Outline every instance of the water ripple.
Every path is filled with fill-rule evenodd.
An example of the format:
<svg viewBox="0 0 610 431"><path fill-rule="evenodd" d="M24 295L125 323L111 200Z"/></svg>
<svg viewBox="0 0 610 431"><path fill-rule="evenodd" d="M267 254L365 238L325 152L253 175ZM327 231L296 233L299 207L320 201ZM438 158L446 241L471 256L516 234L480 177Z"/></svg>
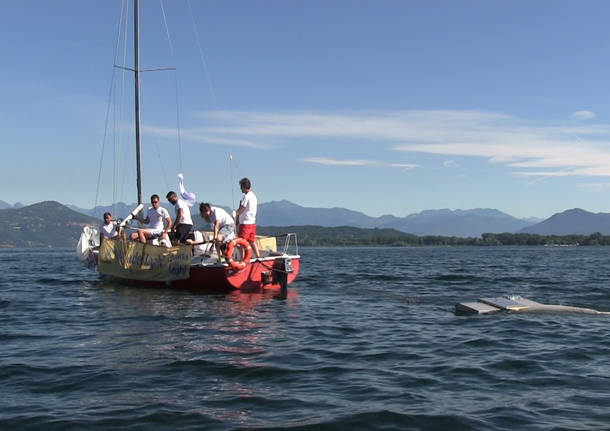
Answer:
<svg viewBox="0 0 610 431"><path fill-rule="evenodd" d="M72 250L0 250L0 342L0 429L134 429L313 429L317 430L472 429L499 430L606 429L610 416L605 406L610 404L608 353L608 317L543 313L464 317L452 314L455 302L505 294L520 294L538 301L610 310L610 261L604 248L431 248L304 248L302 271L287 301L275 301L272 294L201 295L167 289L138 289L100 280L96 274L78 266ZM32 259L42 264L32 272Z"/></svg>

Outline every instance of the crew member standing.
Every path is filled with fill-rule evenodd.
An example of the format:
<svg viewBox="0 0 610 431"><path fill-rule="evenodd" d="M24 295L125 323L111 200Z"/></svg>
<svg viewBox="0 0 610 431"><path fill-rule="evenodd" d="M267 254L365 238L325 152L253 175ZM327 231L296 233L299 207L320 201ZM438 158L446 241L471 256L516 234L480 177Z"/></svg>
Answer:
<svg viewBox="0 0 610 431"><path fill-rule="evenodd" d="M181 243L185 243L188 235L191 232L193 224L189 207L187 203L184 200L180 199L174 191L169 191L166 196L169 202L174 206L176 213L176 217L171 230L175 239Z"/></svg>
<svg viewBox="0 0 610 431"><path fill-rule="evenodd" d="M256 243L256 225L257 203L257 197L251 189L251 181L247 178L242 178L239 182L240 188L244 196L237 211L236 211L238 226L238 236L247 240L252 248L255 255L258 259L260 256Z"/></svg>

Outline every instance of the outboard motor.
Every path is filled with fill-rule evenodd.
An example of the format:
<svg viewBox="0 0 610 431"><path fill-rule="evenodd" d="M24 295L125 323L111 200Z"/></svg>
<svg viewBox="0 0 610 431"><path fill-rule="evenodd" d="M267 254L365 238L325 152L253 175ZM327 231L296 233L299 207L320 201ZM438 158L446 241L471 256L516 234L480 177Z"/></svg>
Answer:
<svg viewBox="0 0 610 431"><path fill-rule="evenodd" d="M280 292L277 298L280 299L285 299L287 296L287 282L288 274L293 273L294 269L292 263L292 258L287 257L277 260L273 268L273 277L274 281L280 285Z"/></svg>

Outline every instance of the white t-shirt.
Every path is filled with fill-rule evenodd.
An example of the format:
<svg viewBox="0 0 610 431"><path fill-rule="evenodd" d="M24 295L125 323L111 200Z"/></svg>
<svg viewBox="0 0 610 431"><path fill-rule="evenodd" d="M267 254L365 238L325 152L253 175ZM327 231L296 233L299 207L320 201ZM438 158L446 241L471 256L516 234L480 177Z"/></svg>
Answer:
<svg viewBox="0 0 610 431"><path fill-rule="evenodd" d="M229 213L224 210L223 208L211 206L210 222L213 226L217 220L220 222L219 229L227 225L234 225L234 220Z"/></svg>
<svg viewBox="0 0 610 431"><path fill-rule="evenodd" d="M239 215L239 220L240 224L256 224L257 204L257 200L256 196L252 190L249 190L244 196L242 200L240 205L246 209Z"/></svg>
<svg viewBox="0 0 610 431"><path fill-rule="evenodd" d="M181 207L182 211L182 216L180 220L178 220L176 224L187 224L191 225L193 224L191 216L190 209L188 205L184 200L180 199L178 199L178 200L174 205L175 211L176 209L176 214Z"/></svg>
<svg viewBox="0 0 610 431"><path fill-rule="evenodd" d="M149 219L149 228L154 231L161 231L164 229L164 225L163 221L170 218L169 212L164 208L160 206L155 210L152 206L148 208L147 216Z"/></svg>
<svg viewBox="0 0 610 431"><path fill-rule="evenodd" d="M118 235L117 228L117 222L112 220L109 224L105 224L103 221L100 225L100 233L102 233L103 237L106 238L113 238L117 236Z"/></svg>

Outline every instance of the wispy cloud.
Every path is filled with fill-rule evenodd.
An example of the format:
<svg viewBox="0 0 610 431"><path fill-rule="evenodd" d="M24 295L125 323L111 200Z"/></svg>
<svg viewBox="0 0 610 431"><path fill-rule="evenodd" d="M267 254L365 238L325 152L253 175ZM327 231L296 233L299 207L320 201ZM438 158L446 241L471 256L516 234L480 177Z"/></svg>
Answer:
<svg viewBox="0 0 610 431"><path fill-rule="evenodd" d="M274 145L255 142L250 139L223 134L213 133L209 130L205 128L187 128L180 131L180 138L191 142L215 145L219 145L247 147L264 150L272 149ZM175 129L145 125L142 132L169 140L173 140L177 139L177 133Z"/></svg>
<svg viewBox="0 0 610 431"><path fill-rule="evenodd" d="M384 149L407 153L425 153L448 157L478 157L511 168L515 174L522 176L610 176L610 124L553 124L528 121L501 113L470 110L459 111L441 110L413 110L406 111L259 112L217 111L198 113L199 127L185 130L183 136L199 141L230 145L243 145L267 150L281 142L287 146L295 138L323 138L329 141L347 139L371 146L378 153ZM380 165L384 163L371 160L310 157L304 160L311 163L356 166ZM595 114L589 111L579 111L578 118L592 118ZM385 163L385 165L411 169L413 165Z"/></svg>
<svg viewBox="0 0 610 431"><path fill-rule="evenodd" d="M301 160L309 163L336 166L379 166L400 168L406 171L417 167L413 164L397 163L389 163L375 160L361 159L346 159L342 160L323 157L308 157Z"/></svg>
<svg viewBox="0 0 610 431"><path fill-rule="evenodd" d="M601 182L599 183L590 183L580 184L579 187L590 190L599 191L606 191L610 190L610 182Z"/></svg>
<svg viewBox="0 0 610 431"><path fill-rule="evenodd" d="M571 116L571 118L578 120L588 120L592 119L596 117L596 115L594 112L587 110L582 110L574 112Z"/></svg>

